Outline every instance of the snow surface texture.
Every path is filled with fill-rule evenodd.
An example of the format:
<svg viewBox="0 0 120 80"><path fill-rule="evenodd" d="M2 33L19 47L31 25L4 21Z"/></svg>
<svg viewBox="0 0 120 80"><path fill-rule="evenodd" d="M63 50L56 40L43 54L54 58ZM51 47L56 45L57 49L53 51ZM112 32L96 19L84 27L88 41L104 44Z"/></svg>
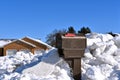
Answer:
<svg viewBox="0 0 120 80"><path fill-rule="evenodd" d="M71 72L70 72L71 70L68 65L63 59L58 56L57 50L52 48L51 50L46 52L47 53L41 53L43 54L42 56L38 54L34 55L31 53L27 53L20 51L22 52L17 52L16 55L12 56L10 56L0 57L0 80L73 80L72 75L71 77Z"/></svg>
<svg viewBox="0 0 120 80"><path fill-rule="evenodd" d="M41 54L38 54L34 55L30 53L21 52L17 52L15 56L10 56L0 57L0 80L73 80L73 77L72 79L71 74L70 69L68 65L64 60L59 57L56 51L56 49L51 49L51 50ZM87 39L87 48L86 48L84 56L81 61L82 62L81 66L82 72L82 80L120 80L120 35L119 35L115 37L110 36L112 35L106 34L91 33L86 35ZM38 67L39 66L41 67Z"/></svg>
<svg viewBox="0 0 120 80"><path fill-rule="evenodd" d="M87 39L87 47L85 51L84 57L82 59L82 80L120 80L120 35L119 35L115 37L110 36L112 35L106 34L91 33L86 35Z"/></svg>

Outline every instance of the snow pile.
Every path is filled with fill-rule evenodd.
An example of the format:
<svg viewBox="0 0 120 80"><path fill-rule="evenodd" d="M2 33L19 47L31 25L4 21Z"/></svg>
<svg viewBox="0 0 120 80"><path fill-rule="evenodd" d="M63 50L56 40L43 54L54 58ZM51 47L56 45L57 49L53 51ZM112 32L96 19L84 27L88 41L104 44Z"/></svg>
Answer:
<svg viewBox="0 0 120 80"><path fill-rule="evenodd" d="M112 37L112 36L108 34L103 34L91 33L86 35L87 37L87 48L86 48L84 56L81 61L82 61L82 80L120 80L120 36Z"/></svg>
<svg viewBox="0 0 120 80"><path fill-rule="evenodd" d="M42 53L45 55L40 55L38 54L34 55L31 53L26 53L21 51L16 53L16 55L12 56L10 56L0 57L0 80L73 80L72 76L71 78L71 74L70 70L71 71L68 65L63 59L59 57L56 49L51 49L51 50L45 53Z"/></svg>
<svg viewBox="0 0 120 80"><path fill-rule="evenodd" d="M71 75L71 70L68 65L63 59L59 57L56 49L52 48L52 49L46 52L44 52L41 54L37 54L33 55L32 53L21 52L17 52L16 55L12 56L10 56L0 57L0 80L73 80L73 79ZM85 49L85 53L83 58L81 59L82 79L83 80L120 80L120 35L119 35L115 37L110 36L112 35L106 34L91 33L86 35L87 39L87 48Z"/></svg>

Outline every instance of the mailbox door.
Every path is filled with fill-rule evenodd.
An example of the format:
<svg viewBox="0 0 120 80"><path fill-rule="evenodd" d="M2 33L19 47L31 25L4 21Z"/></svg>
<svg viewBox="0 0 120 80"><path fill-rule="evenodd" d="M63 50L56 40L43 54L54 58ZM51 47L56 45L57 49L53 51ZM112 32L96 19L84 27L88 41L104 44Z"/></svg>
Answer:
<svg viewBox="0 0 120 80"><path fill-rule="evenodd" d="M86 45L86 39L84 38L63 38L62 41L62 46L63 50L65 48L79 48L82 49L80 48L85 49Z"/></svg>

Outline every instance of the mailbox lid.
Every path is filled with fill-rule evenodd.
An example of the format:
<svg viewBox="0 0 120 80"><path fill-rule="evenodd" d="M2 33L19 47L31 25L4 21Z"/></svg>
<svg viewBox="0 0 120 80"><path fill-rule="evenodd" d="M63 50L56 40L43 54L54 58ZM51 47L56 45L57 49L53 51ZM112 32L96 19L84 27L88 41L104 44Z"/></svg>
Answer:
<svg viewBox="0 0 120 80"><path fill-rule="evenodd" d="M68 59L66 58L79 58L83 57L85 50L83 49L65 49L63 50L64 58Z"/></svg>
<svg viewBox="0 0 120 80"><path fill-rule="evenodd" d="M86 48L86 38L84 37L62 37L62 46L63 50L65 48Z"/></svg>

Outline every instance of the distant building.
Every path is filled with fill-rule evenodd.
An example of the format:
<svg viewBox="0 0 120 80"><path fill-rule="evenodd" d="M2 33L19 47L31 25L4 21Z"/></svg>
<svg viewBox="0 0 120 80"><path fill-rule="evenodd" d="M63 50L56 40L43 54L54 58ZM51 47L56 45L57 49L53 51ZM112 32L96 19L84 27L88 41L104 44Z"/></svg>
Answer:
<svg viewBox="0 0 120 80"><path fill-rule="evenodd" d="M40 40L28 37L24 37L24 38L16 40L6 40L8 41L1 40L5 42L3 44L1 41L0 50L0 56L11 55L15 54L17 51L32 52L33 54L38 53L40 53L42 51L48 50L52 48L52 47L41 41Z"/></svg>

